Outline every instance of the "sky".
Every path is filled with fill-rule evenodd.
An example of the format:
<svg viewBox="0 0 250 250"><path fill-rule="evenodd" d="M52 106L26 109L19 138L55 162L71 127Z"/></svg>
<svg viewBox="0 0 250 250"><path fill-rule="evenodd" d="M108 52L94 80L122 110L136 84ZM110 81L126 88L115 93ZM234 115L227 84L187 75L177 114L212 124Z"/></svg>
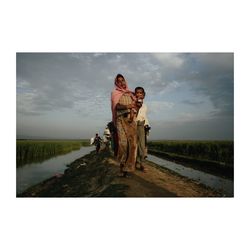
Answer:
<svg viewBox="0 0 250 250"><path fill-rule="evenodd" d="M111 119L111 108L110 97L114 84L114 78L119 73L125 77L131 90L138 86L142 86L146 92L145 102L148 108L148 117L151 128L149 139L194 140L234 140L234 62L233 53L16 53L16 86L17 138L32 138L71 139L90 138L96 133L102 134L106 125Z"/></svg>

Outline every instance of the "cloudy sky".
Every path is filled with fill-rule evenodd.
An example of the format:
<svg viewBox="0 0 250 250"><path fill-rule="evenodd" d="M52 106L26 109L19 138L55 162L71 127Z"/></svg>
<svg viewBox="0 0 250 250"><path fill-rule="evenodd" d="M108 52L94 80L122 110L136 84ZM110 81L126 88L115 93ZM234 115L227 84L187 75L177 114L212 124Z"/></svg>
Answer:
<svg viewBox="0 0 250 250"><path fill-rule="evenodd" d="M232 53L17 53L16 76L17 83L16 87L17 101L17 137L73 138L90 138L97 132L102 134L106 124L111 120L110 95L113 88L114 80L117 73L123 74L128 82L129 88L133 90L136 86L143 86L146 91L145 103L147 103L149 121L152 128L150 139L210 139L224 140L233 139L233 131L234 65Z"/></svg>

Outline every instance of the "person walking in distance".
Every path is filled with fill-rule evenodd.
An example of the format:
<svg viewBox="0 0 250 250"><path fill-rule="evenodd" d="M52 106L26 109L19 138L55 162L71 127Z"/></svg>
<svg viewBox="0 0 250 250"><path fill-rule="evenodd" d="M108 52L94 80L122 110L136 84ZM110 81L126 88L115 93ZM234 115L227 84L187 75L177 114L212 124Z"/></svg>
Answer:
<svg viewBox="0 0 250 250"><path fill-rule="evenodd" d="M101 143L101 139L99 135L98 134L97 132L96 135L97 136L95 136L93 144L96 146L96 153L98 154L100 149Z"/></svg>

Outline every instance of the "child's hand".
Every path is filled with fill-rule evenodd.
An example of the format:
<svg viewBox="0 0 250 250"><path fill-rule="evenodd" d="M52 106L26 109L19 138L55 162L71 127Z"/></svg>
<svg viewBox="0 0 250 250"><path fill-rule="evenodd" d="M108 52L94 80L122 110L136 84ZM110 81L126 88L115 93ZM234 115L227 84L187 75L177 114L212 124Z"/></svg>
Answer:
<svg viewBox="0 0 250 250"><path fill-rule="evenodd" d="M134 102L130 103L132 104L127 105L127 109L137 108L136 107L136 103Z"/></svg>
<svg viewBox="0 0 250 250"><path fill-rule="evenodd" d="M142 99L138 99L136 103L137 107L141 107L143 103L143 100Z"/></svg>

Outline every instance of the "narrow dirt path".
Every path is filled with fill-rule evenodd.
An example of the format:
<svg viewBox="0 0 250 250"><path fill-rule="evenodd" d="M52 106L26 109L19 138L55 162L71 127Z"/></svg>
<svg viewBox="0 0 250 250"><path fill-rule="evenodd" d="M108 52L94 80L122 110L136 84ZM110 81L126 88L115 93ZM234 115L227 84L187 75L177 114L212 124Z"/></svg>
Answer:
<svg viewBox="0 0 250 250"><path fill-rule="evenodd" d="M220 194L213 190L197 183L188 179L189 178L182 177L166 169L164 169L153 163L147 161L145 165L147 169L146 173L137 170L130 176L132 177L124 178L119 177L115 178L112 184L119 184L128 186L125 192L127 197L177 197L212 197L221 196ZM119 167L118 163L113 159L109 158L109 162L118 169Z"/></svg>

